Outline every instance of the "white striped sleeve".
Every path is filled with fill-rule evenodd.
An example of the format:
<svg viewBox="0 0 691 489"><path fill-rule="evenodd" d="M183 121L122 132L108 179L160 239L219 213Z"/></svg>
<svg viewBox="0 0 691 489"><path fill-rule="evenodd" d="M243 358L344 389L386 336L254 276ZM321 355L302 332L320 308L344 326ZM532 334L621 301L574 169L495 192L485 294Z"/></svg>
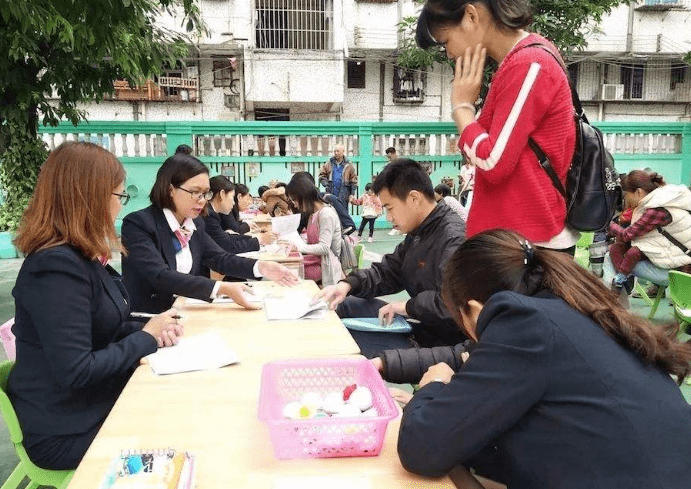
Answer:
<svg viewBox="0 0 691 489"><path fill-rule="evenodd" d="M472 147L465 144L463 149L467 156L474 165L484 170L490 170L494 168L503 155L512 133L517 123L531 90L535 83L541 67L539 63L534 62L531 65L512 108L487 159L483 159L477 156L477 148L480 143L490 136L486 133L480 134L473 142Z"/></svg>

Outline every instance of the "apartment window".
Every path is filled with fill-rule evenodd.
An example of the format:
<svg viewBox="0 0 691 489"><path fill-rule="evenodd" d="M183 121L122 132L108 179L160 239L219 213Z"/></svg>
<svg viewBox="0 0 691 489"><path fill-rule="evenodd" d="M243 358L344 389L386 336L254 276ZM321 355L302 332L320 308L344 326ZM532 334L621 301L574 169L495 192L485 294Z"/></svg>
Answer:
<svg viewBox="0 0 691 489"><path fill-rule="evenodd" d="M256 0L256 47L267 49L295 49L326 50L331 48L333 9L333 0Z"/></svg>
<svg viewBox="0 0 691 489"><path fill-rule="evenodd" d="M624 86L624 99L643 99L643 93L644 65L626 65L621 67L620 72L620 78L621 82Z"/></svg>
<svg viewBox="0 0 691 489"><path fill-rule="evenodd" d="M347 69L348 79L348 88L361 89L366 88L365 75L365 61L348 61Z"/></svg>
<svg viewBox="0 0 691 489"><path fill-rule="evenodd" d="M227 59L218 59L213 61L213 73L214 87L231 87L233 80L233 69L230 60L226 58Z"/></svg>
<svg viewBox="0 0 691 489"><path fill-rule="evenodd" d="M395 103L420 103L424 102L424 95L426 83L426 72L419 70L412 70L402 67L394 66L393 91L393 98Z"/></svg>
<svg viewBox="0 0 691 489"><path fill-rule="evenodd" d="M687 65L676 65L672 66L670 76L670 90L674 90L678 83L682 84L686 82Z"/></svg>

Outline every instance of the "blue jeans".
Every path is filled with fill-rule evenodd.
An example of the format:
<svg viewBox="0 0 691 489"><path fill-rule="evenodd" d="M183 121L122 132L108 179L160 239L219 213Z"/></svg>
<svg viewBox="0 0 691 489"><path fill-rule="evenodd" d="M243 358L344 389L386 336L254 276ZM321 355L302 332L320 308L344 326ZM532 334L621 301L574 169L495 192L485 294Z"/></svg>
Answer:
<svg viewBox="0 0 691 489"><path fill-rule="evenodd" d="M338 215L342 230L343 231L349 227L355 228L354 222L348 212L346 205L338 198L331 194L324 194L323 197L326 202L331 205L336 211Z"/></svg>
<svg viewBox="0 0 691 489"><path fill-rule="evenodd" d="M398 333L368 332L349 330L349 332L360 348L362 355L368 358L373 358L379 356L382 351L393 349L405 349L412 348L416 346L410 335ZM378 310L389 303L379 299L364 299L352 296L348 296L337 308L336 311L340 318L347 318L378 317Z"/></svg>

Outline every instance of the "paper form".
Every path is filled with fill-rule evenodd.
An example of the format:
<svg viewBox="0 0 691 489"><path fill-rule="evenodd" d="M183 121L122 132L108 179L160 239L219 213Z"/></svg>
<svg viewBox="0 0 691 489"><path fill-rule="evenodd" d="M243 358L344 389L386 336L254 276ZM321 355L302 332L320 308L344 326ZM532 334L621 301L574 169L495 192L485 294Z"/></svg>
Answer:
<svg viewBox="0 0 691 489"><path fill-rule="evenodd" d="M210 370L236 363L240 360L233 350L227 347L222 337L216 333L208 332L196 336L180 338L179 343L171 347L160 348L157 352L147 356L147 360L154 373L161 375L201 370Z"/></svg>
<svg viewBox="0 0 691 489"><path fill-rule="evenodd" d="M267 295L264 299L263 303L265 312L268 320L279 320L312 319L324 317L327 312L326 302L322 301L312 304L312 296L304 291L286 289L282 295L278 297Z"/></svg>

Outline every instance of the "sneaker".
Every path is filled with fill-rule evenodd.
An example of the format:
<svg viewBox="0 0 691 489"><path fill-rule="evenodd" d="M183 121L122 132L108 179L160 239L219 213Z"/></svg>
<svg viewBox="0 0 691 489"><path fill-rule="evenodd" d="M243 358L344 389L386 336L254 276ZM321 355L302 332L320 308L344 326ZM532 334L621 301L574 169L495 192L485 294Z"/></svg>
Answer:
<svg viewBox="0 0 691 489"><path fill-rule="evenodd" d="M388 235L396 235L400 234L400 231L398 229L392 228Z"/></svg>
<svg viewBox="0 0 691 489"><path fill-rule="evenodd" d="M635 277L632 275L627 277L623 283L619 283L616 277L613 279L611 284L610 289L618 295L621 295L622 289L626 291L627 296L630 295L634 287L635 282Z"/></svg>
<svg viewBox="0 0 691 489"><path fill-rule="evenodd" d="M367 242L369 243L373 242L373 238L372 237L368 237Z"/></svg>

